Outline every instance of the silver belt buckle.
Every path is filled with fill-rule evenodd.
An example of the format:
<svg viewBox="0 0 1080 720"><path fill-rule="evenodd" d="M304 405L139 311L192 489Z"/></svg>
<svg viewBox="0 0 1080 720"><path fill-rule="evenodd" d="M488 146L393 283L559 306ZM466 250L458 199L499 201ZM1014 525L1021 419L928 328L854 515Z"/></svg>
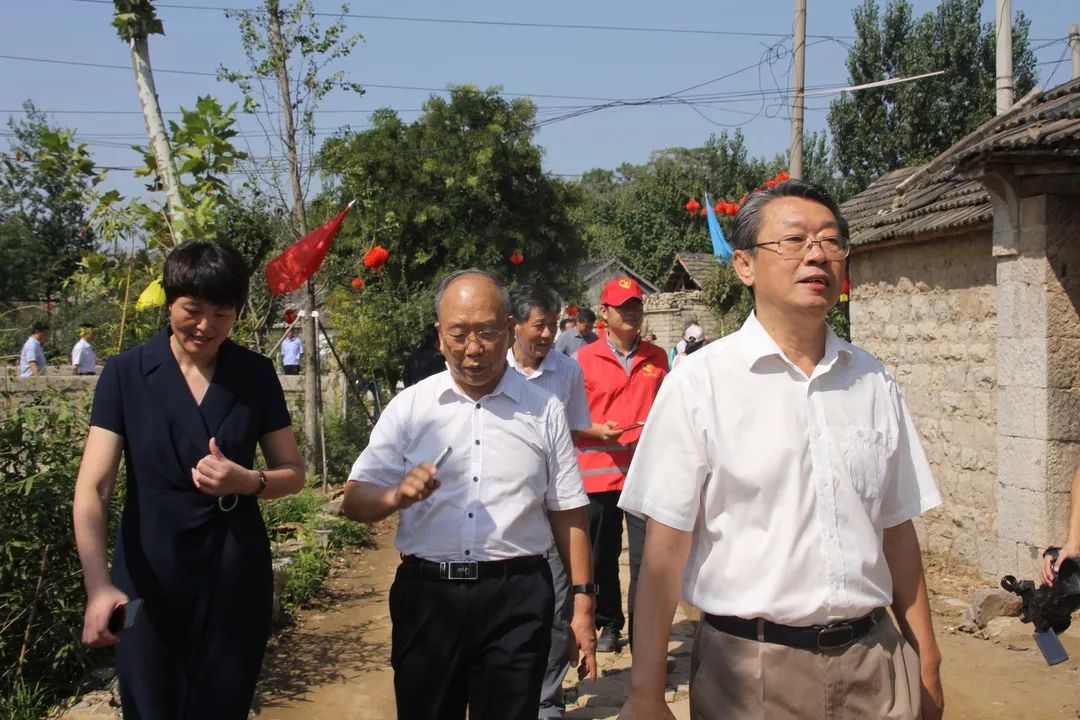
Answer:
<svg viewBox="0 0 1080 720"><path fill-rule="evenodd" d="M467 581L474 581L478 579L478 563L475 561L449 561L447 562L440 562L440 578L448 580L458 581L462 580Z"/></svg>
<svg viewBox="0 0 1080 720"><path fill-rule="evenodd" d="M817 638L817 646L819 650L839 649L846 648L855 642L855 631L853 626L849 623L842 623L834 625L822 627ZM837 640L831 640L834 636Z"/></svg>
<svg viewBox="0 0 1080 720"><path fill-rule="evenodd" d="M239 502L237 494L233 493L228 495L218 497L217 502L220 510L224 512L229 512L235 509ZM230 497L232 501L231 504L226 505L224 501Z"/></svg>

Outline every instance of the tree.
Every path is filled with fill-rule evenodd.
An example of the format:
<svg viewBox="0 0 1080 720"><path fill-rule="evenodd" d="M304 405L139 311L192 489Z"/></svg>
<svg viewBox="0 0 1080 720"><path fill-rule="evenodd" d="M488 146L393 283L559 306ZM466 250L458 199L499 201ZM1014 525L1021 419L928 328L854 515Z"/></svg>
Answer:
<svg viewBox="0 0 1080 720"><path fill-rule="evenodd" d="M541 149L534 144L535 104L527 99L504 100L495 88L482 91L474 86L456 86L449 89L449 98L433 96L425 103L423 114L413 123L404 123L392 109L375 112L371 129L359 133L347 132L324 142L317 159L328 187L325 202L335 206L354 198L358 200L333 250L325 271L331 290L326 304L343 349L358 369L395 381L407 354L418 341L424 325L435 319L431 304L435 283L448 271L471 267L487 269L510 283L544 282L569 295L579 283L576 272L584 250L567 210L574 201L573 188L544 174ZM378 272L365 269L359 260L376 243L390 250L390 261ZM359 294L348 286L353 275L366 282Z"/></svg>
<svg viewBox="0 0 1080 720"><path fill-rule="evenodd" d="M876 0L865 0L853 13L857 39L848 54L849 82L853 85L944 70L944 75L902 84L845 93L830 103L828 122L834 145L834 158L846 186L844 195L856 194L884 173L898 168L927 162L992 117L995 110L995 24L980 25L981 0L943 0L936 9L915 20L909 0L890 0L882 13ZM1036 86L1035 61L1028 39L1030 22L1021 11L1013 23L1013 57L1015 90L1018 98Z"/></svg>
<svg viewBox="0 0 1080 720"><path fill-rule="evenodd" d="M156 173L165 192L172 239L177 243L185 233L184 222L184 206L179 191L179 183L159 104L150 61L148 37L152 34L164 34L163 25L156 15L152 0L114 0L115 15L112 24L116 29L121 40L128 44L140 103L150 140Z"/></svg>
<svg viewBox="0 0 1080 720"><path fill-rule="evenodd" d="M714 202L724 198L735 200L787 166L779 156L769 160L750 157L741 130L731 135L711 136L701 148L674 148L656 152L645 165L624 164L614 171L596 169L584 174L578 188L584 199L572 216L584 237L589 257L597 259L615 256L653 282L662 282L677 252L711 252L711 245L703 217L686 213L684 206L692 196L703 202L706 191Z"/></svg>
<svg viewBox="0 0 1080 720"><path fill-rule="evenodd" d="M9 150L0 154L0 254L5 259L0 273L0 299L46 299L56 294L65 278L74 271L83 252L93 249L95 239L86 224L93 188L102 180L85 145L75 143L73 131L50 125L46 116L27 101L24 105L26 116L20 122L10 118L8 125L13 136Z"/></svg>
<svg viewBox="0 0 1080 720"><path fill-rule="evenodd" d="M361 38L358 34L346 36L344 18L349 8L343 5L336 21L324 29L317 24L310 0L300 0L290 9L283 11L278 0L265 0L263 8L257 11L229 11L226 16L238 18L242 42L249 67L248 71L231 71L223 67L219 69L219 78L235 83L245 95L245 112L255 114L261 109L266 115L263 128L272 151L268 160L269 176L264 180L280 200L283 208L291 208L296 237L304 236L309 230L306 214L306 190L313 174L301 150L314 147L315 115L320 101L334 89L343 88L362 95L360 84L346 82L342 71L326 74L329 65L348 56ZM305 321L302 326L302 339L309 352L305 353L305 433L304 454L308 472L314 474L317 437L319 362L318 343L314 322ZM308 279L304 300L305 315L312 317L317 307L315 279ZM287 175L291 196L286 194L281 178L283 172ZM262 175L256 170L252 173L257 183ZM285 163L284 171L279 153L283 150Z"/></svg>

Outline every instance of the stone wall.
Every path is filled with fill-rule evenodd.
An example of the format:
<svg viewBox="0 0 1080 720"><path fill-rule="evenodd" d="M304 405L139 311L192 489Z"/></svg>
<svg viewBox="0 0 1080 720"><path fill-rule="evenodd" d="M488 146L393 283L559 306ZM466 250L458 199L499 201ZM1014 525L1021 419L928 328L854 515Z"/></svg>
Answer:
<svg viewBox="0 0 1080 720"><path fill-rule="evenodd" d="M712 308L705 301L700 291L658 293L645 296L644 305L645 318L643 328L644 333L656 333L658 345L666 350L682 339L685 327L692 321L698 322L704 329L707 337L714 338L720 335Z"/></svg>
<svg viewBox="0 0 1080 720"><path fill-rule="evenodd" d="M998 570L1019 575L1033 572L1046 545L1063 543L1067 519L1071 473L1080 459L1080 278L1080 200L1054 195L1037 195L1020 199L1017 217L1005 217L1011 208L1005 203L995 206L995 228L1002 227L995 250L997 265L999 332L998 448L1000 467L997 492L1001 509L997 517Z"/></svg>
<svg viewBox="0 0 1080 720"><path fill-rule="evenodd" d="M944 499L944 505L924 517L924 544L991 573L997 544L995 528L997 464L995 436L996 339L995 268L990 232L856 251L851 258L852 298L850 310L852 341L875 355L897 376L915 420Z"/></svg>

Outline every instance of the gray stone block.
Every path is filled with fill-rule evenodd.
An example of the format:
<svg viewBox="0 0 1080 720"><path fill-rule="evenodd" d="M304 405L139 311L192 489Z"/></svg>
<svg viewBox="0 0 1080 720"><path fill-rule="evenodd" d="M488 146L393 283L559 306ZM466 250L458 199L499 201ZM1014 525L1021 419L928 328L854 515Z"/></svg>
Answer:
<svg viewBox="0 0 1080 720"><path fill-rule="evenodd" d="M1021 604L1021 600L1019 596L999 588L979 588L971 592L971 618L978 627L985 627L992 619L1002 617L1015 617L1019 615Z"/></svg>

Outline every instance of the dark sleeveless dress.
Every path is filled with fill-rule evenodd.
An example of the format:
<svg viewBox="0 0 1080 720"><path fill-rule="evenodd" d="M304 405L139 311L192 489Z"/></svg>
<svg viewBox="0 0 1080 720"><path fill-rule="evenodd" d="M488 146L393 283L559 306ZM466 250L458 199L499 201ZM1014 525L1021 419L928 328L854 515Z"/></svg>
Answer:
<svg viewBox="0 0 1080 720"><path fill-rule="evenodd" d="M108 360L96 387L90 424L123 435L126 470L126 494L112 569L113 583L132 598L143 598L143 611L134 627L122 635L116 652L124 720L243 720L247 718L270 629L272 594L272 571L268 537L255 498L236 496L236 507L226 513L216 499L195 488L190 470L207 454L212 436L226 457L243 466L252 467L258 442L264 435L291 425L284 396L271 361L228 340L221 346L212 381L201 404L196 405L169 346L168 327L149 341ZM233 496L221 503L228 509Z"/></svg>

